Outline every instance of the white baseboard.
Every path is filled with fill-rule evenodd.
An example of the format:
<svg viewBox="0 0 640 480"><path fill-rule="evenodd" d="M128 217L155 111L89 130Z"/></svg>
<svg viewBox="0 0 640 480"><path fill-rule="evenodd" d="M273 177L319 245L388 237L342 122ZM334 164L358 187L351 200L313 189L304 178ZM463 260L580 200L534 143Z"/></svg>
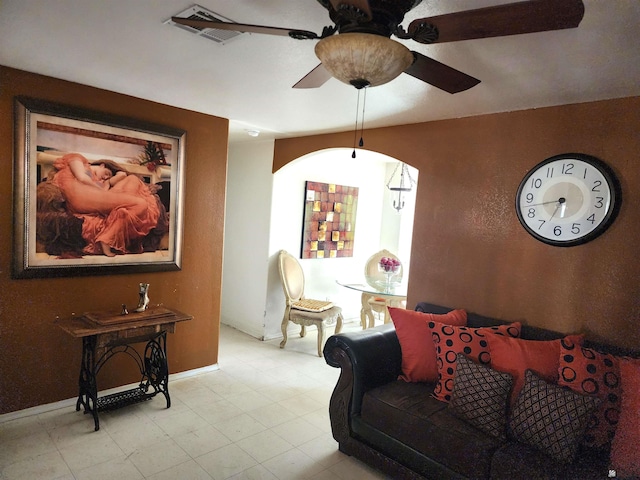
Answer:
<svg viewBox="0 0 640 480"><path fill-rule="evenodd" d="M0 415L0 424L17 419L40 414L64 408L75 407L77 401L77 397L67 399L52 403L40 405L33 407L21 410ZM169 375L169 381L173 381L191 377L210 372L220 370L217 363L212 365ZM132 389L139 385L139 383L133 383L98 392L100 396L108 395Z"/></svg>

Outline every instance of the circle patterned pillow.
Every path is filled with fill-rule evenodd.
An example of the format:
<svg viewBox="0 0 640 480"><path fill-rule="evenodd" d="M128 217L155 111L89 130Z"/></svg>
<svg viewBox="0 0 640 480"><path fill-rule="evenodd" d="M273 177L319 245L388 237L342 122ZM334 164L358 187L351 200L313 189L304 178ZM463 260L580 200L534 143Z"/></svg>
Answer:
<svg viewBox="0 0 640 480"><path fill-rule="evenodd" d="M436 349L438 373L438 381L433 394L436 399L446 402L450 401L454 386L454 376L456 369L457 354L461 353L471 360L482 365L490 366L490 351L486 336L492 334L504 335L516 338L520 336L521 325L519 322L491 327L459 327L447 325L436 322L429 322L428 325L432 333L432 339Z"/></svg>
<svg viewBox="0 0 640 480"><path fill-rule="evenodd" d="M565 338L561 344L561 352L559 370L559 385L566 386L577 392L597 397L603 401L593 414L585 435L583 443L589 446L609 449L617 427L621 406L621 387L619 358L609 354L604 354L591 349L578 346L570 342Z"/></svg>

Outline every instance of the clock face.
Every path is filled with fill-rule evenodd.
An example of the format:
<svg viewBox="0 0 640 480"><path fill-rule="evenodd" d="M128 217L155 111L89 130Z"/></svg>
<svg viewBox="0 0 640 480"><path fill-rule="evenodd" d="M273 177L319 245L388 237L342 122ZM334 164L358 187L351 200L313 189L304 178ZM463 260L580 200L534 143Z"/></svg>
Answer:
<svg viewBox="0 0 640 480"><path fill-rule="evenodd" d="M516 196L516 212L521 223L530 234L542 242L558 246L573 246L592 240L605 231L615 218L620 205L621 198L619 184L612 170L605 164L596 158L582 154L565 154L552 157L535 166L522 180Z"/></svg>

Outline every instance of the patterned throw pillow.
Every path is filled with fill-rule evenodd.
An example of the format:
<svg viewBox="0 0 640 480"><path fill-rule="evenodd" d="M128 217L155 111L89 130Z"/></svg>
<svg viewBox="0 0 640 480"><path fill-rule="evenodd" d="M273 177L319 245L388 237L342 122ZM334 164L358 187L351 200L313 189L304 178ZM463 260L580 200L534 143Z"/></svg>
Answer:
<svg viewBox="0 0 640 480"><path fill-rule="evenodd" d="M562 463L569 463L574 459L592 413L602 401L596 397L580 394L570 389L547 383L530 370L526 370L525 375L525 382L512 411L509 421L509 428L516 440L534 447Z"/></svg>
<svg viewBox="0 0 640 480"><path fill-rule="evenodd" d="M507 401L513 382L512 376L507 373L502 373L485 366L477 364L466 358L463 354L458 354L456 371L454 377L455 387L448 408L454 415L466 421L480 430L502 441L506 440L507 412L506 414Z"/></svg>
<svg viewBox="0 0 640 480"><path fill-rule="evenodd" d="M467 322L467 316L466 311L461 309L453 310L445 314L434 314L389 307L388 309L396 331L402 352L402 373L398 378L408 382L437 382L438 374L435 349L431 336L431 330L428 326L428 321L434 321L448 325L465 326Z"/></svg>
<svg viewBox="0 0 640 480"><path fill-rule="evenodd" d="M558 385L566 386L579 393L595 396L602 400L600 407L593 414L583 442L589 446L600 448L609 449L617 427L621 408L621 390L619 358L609 354L603 354L588 348L584 348L565 341L561 346Z"/></svg>
<svg viewBox="0 0 640 480"><path fill-rule="evenodd" d="M491 327L482 327L478 328L468 327L459 327L444 325L437 322L429 322L428 325L432 332L432 337L436 350L438 373L438 383L434 391L434 398L449 403L454 387L454 376L456 368L456 354L462 353L474 362L490 366L490 352L486 336L492 334L506 335L519 338L521 326L519 322Z"/></svg>

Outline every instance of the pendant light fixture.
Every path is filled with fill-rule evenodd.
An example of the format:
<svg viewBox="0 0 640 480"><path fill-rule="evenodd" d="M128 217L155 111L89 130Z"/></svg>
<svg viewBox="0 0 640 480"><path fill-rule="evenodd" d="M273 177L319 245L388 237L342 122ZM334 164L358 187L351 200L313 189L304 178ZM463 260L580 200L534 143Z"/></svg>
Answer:
<svg viewBox="0 0 640 480"><path fill-rule="evenodd" d="M402 162L398 162L393 172L386 185L391 192L397 192L397 201L393 199L393 208L399 213L405 205L405 203L403 195L412 191L413 186L416 184L415 180L412 178L407 165Z"/></svg>

